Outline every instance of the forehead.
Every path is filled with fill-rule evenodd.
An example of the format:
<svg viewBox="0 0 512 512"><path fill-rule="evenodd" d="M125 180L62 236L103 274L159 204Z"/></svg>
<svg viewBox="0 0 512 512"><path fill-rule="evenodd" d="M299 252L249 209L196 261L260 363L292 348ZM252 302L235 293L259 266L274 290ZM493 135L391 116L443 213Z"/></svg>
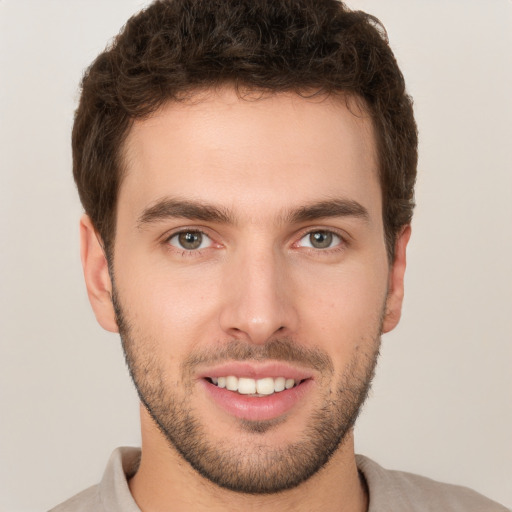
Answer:
<svg viewBox="0 0 512 512"><path fill-rule="evenodd" d="M138 210L167 195L203 200L230 208L272 210L328 198L332 195L365 202L368 209L380 214L380 192L374 134L370 117L357 101L343 97L322 96L306 98L293 93L260 94L250 93L241 97L230 87L199 93L190 100L167 104L148 119L135 122L126 140L124 149L125 173L119 195L118 209Z"/></svg>

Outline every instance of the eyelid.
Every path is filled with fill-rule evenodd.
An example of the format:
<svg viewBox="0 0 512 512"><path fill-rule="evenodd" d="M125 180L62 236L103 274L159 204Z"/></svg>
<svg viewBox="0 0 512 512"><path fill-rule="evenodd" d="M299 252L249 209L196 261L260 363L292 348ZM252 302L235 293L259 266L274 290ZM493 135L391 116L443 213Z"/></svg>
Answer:
<svg viewBox="0 0 512 512"><path fill-rule="evenodd" d="M160 240L165 243L174 236L184 233L190 232L193 233L200 233L204 235L213 240L214 238L211 233L211 230L202 226L185 225L183 226L175 227L168 230L159 236Z"/></svg>
<svg viewBox="0 0 512 512"><path fill-rule="evenodd" d="M218 236L210 229L206 227L198 225L183 225L170 229L159 237L159 244L163 245L165 249L174 253L178 253L183 256L199 256L205 251L209 250L212 248L222 247L221 243L217 242ZM199 233L204 237L208 239L209 243L206 247L202 247L194 249L187 249L177 244L170 243L171 239L187 232L192 233Z"/></svg>
<svg viewBox="0 0 512 512"><path fill-rule="evenodd" d="M203 232L199 230L193 230L189 229L187 230L182 230L174 233L167 238L167 243L180 250L184 250L192 252L196 252L210 247L214 243L210 236ZM178 240L180 235L186 233L193 233L200 234L202 239L201 238L201 243L199 247L193 249L189 249L185 247L181 247L177 241L176 245L170 241L174 239ZM205 242L209 244L205 246L203 245Z"/></svg>
<svg viewBox="0 0 512 512"><path fill-rule="evenodd" d="M326 252L337 250L348 245L350 237L346 234L335 228L331 227L325 227L320 226L316 227L309 227L301 231L296 239L293 245L295 247L302 247L306 249L311 249L315 251ZM315 232L320 232L329 233L338 238L339 242L332 246L324 249L316 248L315 247L299 245L301 240Z"/></svg>

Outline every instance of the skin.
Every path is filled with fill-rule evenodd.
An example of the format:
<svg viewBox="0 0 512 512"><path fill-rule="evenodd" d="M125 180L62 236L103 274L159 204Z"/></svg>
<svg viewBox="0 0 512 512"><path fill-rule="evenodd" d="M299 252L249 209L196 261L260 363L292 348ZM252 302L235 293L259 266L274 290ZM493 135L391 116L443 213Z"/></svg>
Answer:
<svg viewBox="0 0 512 512"><path fill-rule="evenodd" d="M381 209L382 203L373 130L369 119L352 100L348 109L344 98L303 98L289 92L242 100L229 88L198 94L194 102L167 105L148 119L135 122L125 143L126 172L119 194L113 267L117 295L138 345L133 349L140 361L149 355L158 362L166 387L189 404L210 443L245 447L249 452L256 442L271 454L299 440L323 399L339 385L351 365L362 377L378 347L380 334L392 330L399 321L403 295L406 247L411 231L407 225L398 236L394 262L387 260ZM366 511L367 495L356 470L352 429L323 469L295 488L274 495L245 495L216 486L198 474L167 441L145 408L141 406L142 456L139 470L129 484L138 505L144 512L166 510L170 502L175 510L283 510ZM306 399L300 401L273 427L258 435L244 427L241 421L217 407L192 375L184 378L181 365L191 354L224 346L230 339L260 347L279 336L291 340L299 346L325 353L333 364L329 376L315 375ZM87 215L81 221L82 258L89 297L99 323L108 331L119 332L111 297L113 289L100 241ZM165 197L212 205L229 212L230 219L202 220L166 216L141 223L144 213ZM290 218L289 211L331 200L343 200L361 205L366 215L338 215L299 220ZM174 234L182 228L204 232L212 242L195 252L178 248ZM328 249L310 247L309 232L331 232L337 235Z"/></svg>

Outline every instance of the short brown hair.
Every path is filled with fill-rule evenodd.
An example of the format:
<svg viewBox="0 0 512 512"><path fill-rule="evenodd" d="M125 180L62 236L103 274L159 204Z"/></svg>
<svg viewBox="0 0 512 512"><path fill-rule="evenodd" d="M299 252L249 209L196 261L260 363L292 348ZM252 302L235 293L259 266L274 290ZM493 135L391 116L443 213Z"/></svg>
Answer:
<svg viewBox="0 0 512 512"><path fill-rule="evenodd" d="M306 91L328 94L343 92L362 99L375 127L383 203L383 217L388 255L392 261L397 234L412 218L417 160L417 131L410 97L406 94L404 79L390 48L384 28L375 17L360 11L351 11L338 0L158 0L130 19L111 45L96 58L83 77L81 98L76 114L72 137L73 171L82 204L102 239L108 256L112 254L115 231L117 198L122 176L122 147L133 120L147 117L168 101L180 101L190 91L231 83L237 87L273 92L292 91L302 94Z"/></svg>

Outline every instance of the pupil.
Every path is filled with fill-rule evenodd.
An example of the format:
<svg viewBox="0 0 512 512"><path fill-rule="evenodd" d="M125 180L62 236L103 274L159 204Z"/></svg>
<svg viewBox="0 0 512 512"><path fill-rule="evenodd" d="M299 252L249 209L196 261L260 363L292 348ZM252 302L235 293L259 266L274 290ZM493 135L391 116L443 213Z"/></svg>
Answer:
<svg viewBox="0 0 512 512"><path fill-rule="evenodd" d="M196 249L200 246L202 241L202 237L201 233L197 232L187 232L179 234L179 241L181 246L188 250Z"/></svg>
<svg viewBox="0 0 512 512"><path fill-rule="evenodd" d="M318 248L327 248L331 245L332 241L332 233L320 231L321 232L315 232L310 235L310 241L313 247Z"/></svg>

